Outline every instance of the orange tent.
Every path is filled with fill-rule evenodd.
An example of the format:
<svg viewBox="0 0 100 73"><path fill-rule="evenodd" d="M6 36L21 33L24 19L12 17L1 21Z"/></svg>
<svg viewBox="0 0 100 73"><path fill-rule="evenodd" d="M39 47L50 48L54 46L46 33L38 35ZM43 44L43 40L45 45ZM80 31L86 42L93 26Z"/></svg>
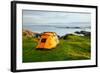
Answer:
<svg viewBox="0 0 100 73"><path fill-rule="evenodd" d="M35 48L44 49L51 49L56 47L59 43L59 41L56 33L54 32L45 32L41 34L40 41L38 42L38 46Z"/></svg>

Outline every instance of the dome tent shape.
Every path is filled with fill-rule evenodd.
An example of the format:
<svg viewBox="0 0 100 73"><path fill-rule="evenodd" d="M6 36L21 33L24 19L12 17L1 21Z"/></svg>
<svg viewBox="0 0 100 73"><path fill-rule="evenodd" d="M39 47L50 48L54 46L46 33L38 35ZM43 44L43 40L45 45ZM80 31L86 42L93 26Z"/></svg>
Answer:
<svg viewBox="0 0 100 73"><path fill-rule="evenodd" d="M59 44L59 40L57 34L54 32L44 32L43 34L42 32L40 39L36 48L41 49L50 49L54 48Z"/></svg>

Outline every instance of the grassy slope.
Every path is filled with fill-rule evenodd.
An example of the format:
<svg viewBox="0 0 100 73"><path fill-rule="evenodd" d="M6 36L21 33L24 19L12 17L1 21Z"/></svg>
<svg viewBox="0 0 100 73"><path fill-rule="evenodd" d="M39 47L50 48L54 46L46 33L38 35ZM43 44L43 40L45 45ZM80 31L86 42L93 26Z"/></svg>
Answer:
<svg viewBox="0 0 100 73"><path fill-rule="evenodd" d="M82 36L71 35L67 37L66 37L65 41L64 39L60 39L60 43L56 48L49 50L36 50L37 43L38 42L34 41L34 38L29 38L23 37L23 62L35 62L50 61L54 61L69 60L79 60L86 59L90 59L91 48L90 45L90 39L88 37Z"/></svg>

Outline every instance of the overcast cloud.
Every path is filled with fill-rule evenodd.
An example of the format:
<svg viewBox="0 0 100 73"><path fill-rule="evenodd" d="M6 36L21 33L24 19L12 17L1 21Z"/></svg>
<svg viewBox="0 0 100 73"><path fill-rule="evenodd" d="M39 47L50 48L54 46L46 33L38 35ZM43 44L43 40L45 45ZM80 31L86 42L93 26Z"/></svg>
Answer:
<svg viewBox="0 0 100 73"><path fill-rule="evenodd" d="M32 10L34 11L30 10L23 10L23 25L31 25L29 24L34 25L42 25L40 24L45 25L49 25L47 24L52 25L57 24L55 25L59 24L58 25L62 24L75 23L82 23L86 24L84 23L90 24L91 20L91 14L89 13L80 13L66 12L57 12L51 11L53 12L49 11L38 11Z"/></svg>

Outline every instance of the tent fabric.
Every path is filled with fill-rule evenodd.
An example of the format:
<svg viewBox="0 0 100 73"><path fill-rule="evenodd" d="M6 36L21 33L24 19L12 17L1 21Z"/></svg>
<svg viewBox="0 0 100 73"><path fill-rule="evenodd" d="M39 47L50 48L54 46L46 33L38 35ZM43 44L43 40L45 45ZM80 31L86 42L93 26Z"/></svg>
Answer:
<svg viewBox="0 0 100 73"><path fill-rule="evenodd" d="M41 34L40 41L39 40L37 48L39 48L44 49L42 48L46 49L50 49L54 48L59 44L59 40L56 33L54 32L45 32Z"/></svg>

